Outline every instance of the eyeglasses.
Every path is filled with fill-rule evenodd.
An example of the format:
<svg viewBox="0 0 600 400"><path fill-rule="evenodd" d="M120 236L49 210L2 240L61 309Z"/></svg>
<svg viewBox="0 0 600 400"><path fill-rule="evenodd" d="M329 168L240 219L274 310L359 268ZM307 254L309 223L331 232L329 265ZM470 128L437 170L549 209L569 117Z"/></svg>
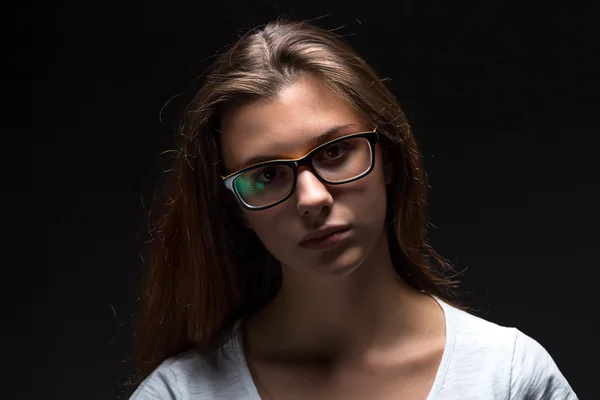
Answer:
<svg viewBox="0 0 600 400"><path fill-rule="evenodd" d="M295 190L299 167L306 166L323 183L334 185L348 183L359 179L367 175L373 170L375 157L375 146L377 142L376 128L372 131L353 134L335 139L317 147L301 158L288 160L273 160L248 167L222 178L227 189L233 192L237 199L244 208L252 210L261 210L272 207L288 199Z"/></svg>

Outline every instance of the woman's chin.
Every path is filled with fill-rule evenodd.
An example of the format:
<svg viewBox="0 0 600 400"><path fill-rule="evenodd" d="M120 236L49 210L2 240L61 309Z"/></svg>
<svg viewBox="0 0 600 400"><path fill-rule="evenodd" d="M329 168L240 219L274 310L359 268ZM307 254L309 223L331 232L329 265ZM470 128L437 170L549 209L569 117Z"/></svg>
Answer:
<svg viewBox="0 0 600 400"><path fill-rule="evenodd" d="M327 275L338 277L346 277L350 275L361 266L365 258L363 249L356 247L349 247L335 254L325 253L320 254L317 261L314 266L317 273Z"/></svg>

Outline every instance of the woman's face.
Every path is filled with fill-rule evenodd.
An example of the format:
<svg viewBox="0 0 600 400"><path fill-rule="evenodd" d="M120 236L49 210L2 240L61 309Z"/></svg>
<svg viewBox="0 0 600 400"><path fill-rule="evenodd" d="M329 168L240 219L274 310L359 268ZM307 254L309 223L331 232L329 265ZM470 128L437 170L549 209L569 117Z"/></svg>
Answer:
<svg viewBox="0 0 600 400"><path fill-rule="evenodd" d="M384 170L379 146L376 146L374 168L371 173L356 181L338 185L323 184L306 166L299 169L295 191L287 200L273 207L257 211L241 209L247 226L253 230L269 252L286 267L301 273L346 276L359 267L370 254L382 236L386 210L386 192ZM370 131L374 128L365 124L365 120L316 78L302 78L294 84L283 90L274 101L252 103L230 112L224 116L222 123L222 151L226 169L230 173L250 165L249 160L261 156L273 159L293 159L303 156L315 147L314 138L336 127L340 127L329 140L354 133ZM344 232L326 243L302 243L306 236L328 227L345 228Z"/></svg>

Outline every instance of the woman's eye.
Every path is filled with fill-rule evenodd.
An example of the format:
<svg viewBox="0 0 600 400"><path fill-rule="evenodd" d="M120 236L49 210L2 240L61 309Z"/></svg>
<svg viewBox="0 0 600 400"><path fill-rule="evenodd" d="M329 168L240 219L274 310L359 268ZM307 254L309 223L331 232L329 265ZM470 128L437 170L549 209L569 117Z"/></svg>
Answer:
<svg viewBox="0 0 600 400"><path fill-rule="evenodd" d="M346 150L340 145L335 145L330 147L329 147L324 150L324 157L327 161L327 159L331 160L336 159L344 155Z"/></svg>
<svg viewBox="0 0 600 400"><path fill-rule="evenodd" d="M276 177L277 173L274 169L267 169L260 173L259 176L258 176L261 181L268 181L272 180Z"/></svg>
<svg viewBox="0 0 600 400"><path fill-rule="evenodd" d="M276 180L280 178L281 172L278 168L274 167L272 168L268 168L264 169L259 173L256 176L255 180L262 183L269 183Z"/></svg>

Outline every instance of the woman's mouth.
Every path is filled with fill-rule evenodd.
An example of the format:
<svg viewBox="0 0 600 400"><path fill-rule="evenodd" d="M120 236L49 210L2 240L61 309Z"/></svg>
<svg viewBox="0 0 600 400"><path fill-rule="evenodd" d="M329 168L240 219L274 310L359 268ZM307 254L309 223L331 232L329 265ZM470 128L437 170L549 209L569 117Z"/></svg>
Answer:
<svg viewBox="0 0 600 400"><path fill-rule="evenodd" d="M301 246L307 249L316 250L321 250L331 248L335 246L344 240L349 236L350 231L350 227L344 227L331 233L318 237L305 240L300 243Z"/></svg>

